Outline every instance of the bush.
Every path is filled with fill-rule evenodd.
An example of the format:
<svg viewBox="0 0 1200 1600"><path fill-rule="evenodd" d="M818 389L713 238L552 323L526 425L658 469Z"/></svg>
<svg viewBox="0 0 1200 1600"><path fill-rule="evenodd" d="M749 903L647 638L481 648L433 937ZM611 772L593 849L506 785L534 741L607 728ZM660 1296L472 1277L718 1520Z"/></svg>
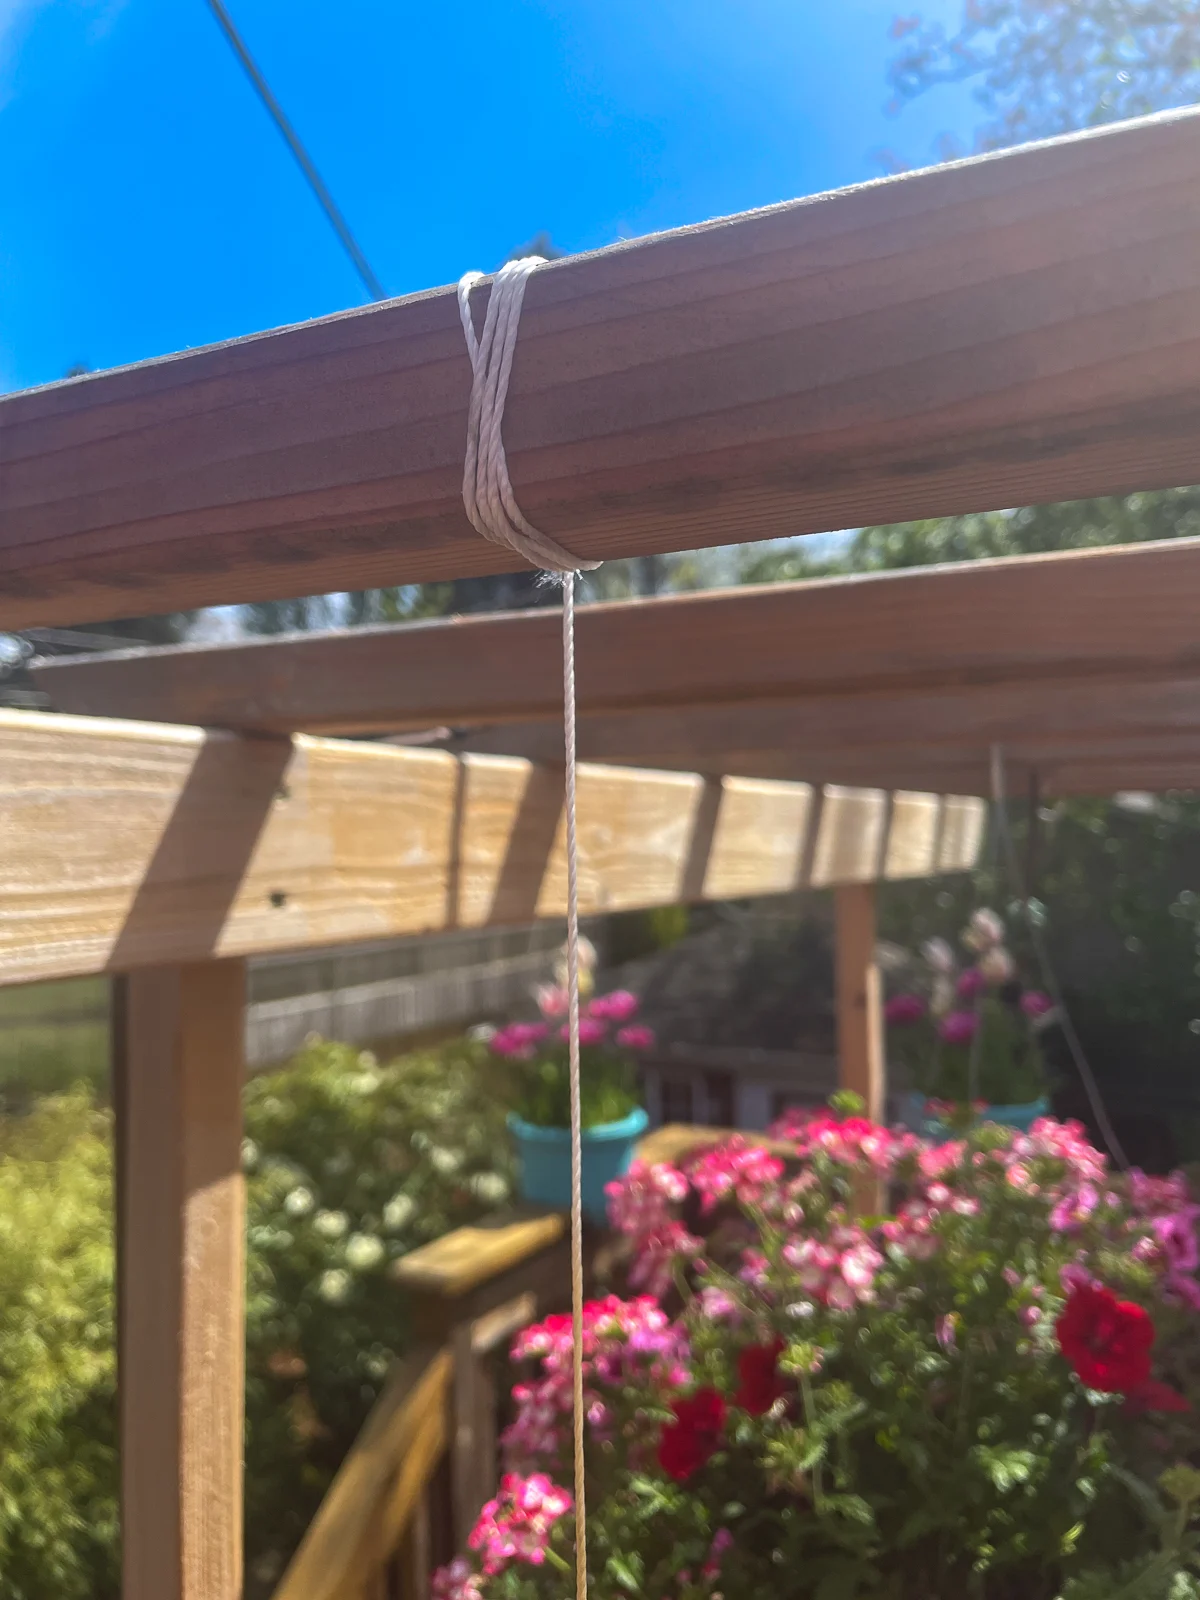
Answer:
<svg viewBox="0 0 1200 1600"><path fill-rule="evenodd" d="M0 1590L8 1600L115 1600L118 1590L112 1181L108 1116L94 1110L85 1092L44 1100L27 1118L0 1122Z"/></svg>
<svg viewBox="0 0 1200 1600"><path fill-rule="evenodd" d="M247 1089L248 1245L246 1543L248 1600L270 1592L377 1397L391 1360L411 1344L409 1310L387 1267L409 1251L496 1208L509 1196L512 1173L504 1108L490 1091L486 1047L463 1039L380 1066L372 1055L347 1046L319 1042L283 1070L251 1081Z"/></svg>
<svg viewBox="0 0 1200 1600"><path fill-rule="evenodd" d="M1197 1342L1197 1214L1182 1180L1114 1176L1077 1127L1042 1119L1027 1136L989 1124L938 1146L863 1121L825 1117L786 1125L793 1161L739 1139L697 1158L687 1169L638 1167L611 1189L613 1221L632 1241L631 1285L654 1293L595 1302L585 1311L585 1402L589 1439L588 1554L595 1600L625 1596L791 1600L1197 1600L1200 1493ZM437 1576L439 1600L538 1600L560 1594L571 1564L570 1319L554 1318L519 1335L513 1355L538 1366L514 1391L516 1417L504 1440L509 1475L475 1527L470 1554ZM890 1216L857 1220L851 1197L886 1181L898 1203Z"/></svg>
<svg viewBox="0 0 1200 1600"><path fill-rule="evenodd" d="M407 1251L495 1208L508 1196L511 1173L503 1108L490 1093L485 1048L462 1041L379 1066L372 1056L335 1044L315 1044L286 1069L251 1082L246 1090L248 1243L246 1547L248 1600L269 1594L381 1388L390 1359L411 1341L408 1308L387 1267ZM115 1600L119 1592L111 1118L84 1091L41 1101L28 1117L0 1120L0 1591L4 1600Z"/></svg>

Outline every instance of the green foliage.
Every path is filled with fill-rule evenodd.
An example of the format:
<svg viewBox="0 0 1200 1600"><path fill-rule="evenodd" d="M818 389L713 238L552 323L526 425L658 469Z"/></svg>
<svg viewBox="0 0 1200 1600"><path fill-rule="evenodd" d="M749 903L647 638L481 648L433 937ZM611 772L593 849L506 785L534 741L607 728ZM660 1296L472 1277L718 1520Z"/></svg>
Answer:
<svg viewBox="0 0 1200 1600"><path fill-rule="evenodd" d="M889 72L897 106L943 83L973 82L977 101L987 118L978 135L979 148L992 149L1191 103L1200 98L1200 9L1194 0L965 0L962 22L956 29L917 14L898 18L891 31L898 47Z"/></svg>
<svg viewBox="0 0 1200 1600"><path fill-rule="evenodd" d="M0 1122L0 1476L0 1591L7 1600L115 1600L119 1591L113 1309L112 1179L108 1119L81 1093L43 1101L28 1118Z"/></svg>
<svg viewBox="0 0 1200 1600"><path fill-rule="evenodd" d="M268 1596L379 1391L391 1357L410 1345L409 1309L387 1269L406 1252L498 1207L509 1195L512 1172L504 1115L483 1046L460 1041L385 1065L345 1045L315 1044L286 1069L251 1081L246 1090L248 1243L246 1502L247 1598ZM118 1589L111 1119L84 1091L42 1100L27 1117L0 1119L0 1594L7 1600L116 1600Z"/></svg>
<svg viewBox="0 0 1200 1600"><path fill-rule="evenodd" d="M339 1044L316 1043L280 1072L254 1079L247 1087L248 1247L246 1544L249 1600L270 1592L378 1394L390 1361L410 1345L409 1311L387 1268L407 1252L498 1207L510 1193L512 1172L504 1109L493 1088L494 1069L482 1045L462 1040L380 1066L370 1054Z"/></svg>
<svg viewBox="0 0 1200 1600"><path fill-rule="evenodd" d="M639 1106L635 1065L629 1056L610 1048L582 1046L580 1053L580 1092L582 1127L586 1129L622 1120ZM538 1127L563 1128L570 1126L569 1054L565 1043L540 1050L535 1058L525 1063L515 1063L513 1109L525 1122Z"/></svg>

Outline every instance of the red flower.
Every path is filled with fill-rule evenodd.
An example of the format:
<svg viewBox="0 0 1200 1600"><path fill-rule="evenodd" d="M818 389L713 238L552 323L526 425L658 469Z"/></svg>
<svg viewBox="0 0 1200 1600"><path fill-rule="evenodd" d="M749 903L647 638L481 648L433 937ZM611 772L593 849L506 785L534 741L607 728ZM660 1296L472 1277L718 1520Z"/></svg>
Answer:
<svg viewBox="0 0 1200 1600"><path fill-rule="evenodd" d="M1169 1413L1185 1413L1192 1409L1187 1398L1169 1385L1153 1379L1149 1379L1127 1394L1121 1409L1128 1414L1137 1415L1148 1412Z"/></svg>
<svg viewBox="0 0 1200 1600"><path fill-rule="evenodd" d="M1149 1314L1138 1304L1119 1300L1103 1286L1080 1284L1071 1290L1065 1309L1055 1324L1060 1348L1082 1381L1091 1389L1112 1393L1128 1393L1139 1389L1150 1376L1150 1351L1156 1332Z"/></svg>
<svg viewBox="0 0 1200 1600"><path fill-rule="evenodd" d="M677 1481L683 1482L708 1461L717 1447L726 1420L726 1405L720 1394L711 1388L703 1388L691 1396L678 1399L673 1404L674 1421L664 1426L659 1440L658 1460L662 1470Z"/></svg>
<svg viewBox="0 0 1200 1600"><path fill-rule="evenodd" d="M753 1415L763 1415L787 1392L788 1386L778 1371L777 1363L786 1343L778 1338L770 1344L750 1346L741 1351L738 1359L739 1387L734 1397L734 1404Z"/></svg>

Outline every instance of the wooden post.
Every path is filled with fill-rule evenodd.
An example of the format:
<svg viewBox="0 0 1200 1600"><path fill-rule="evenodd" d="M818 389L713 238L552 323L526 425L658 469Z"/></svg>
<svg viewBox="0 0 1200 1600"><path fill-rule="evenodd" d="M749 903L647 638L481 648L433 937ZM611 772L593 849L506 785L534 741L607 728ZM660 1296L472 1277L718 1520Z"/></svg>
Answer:
<svg viewBox="0 0 1200 1600"><path fill-rule="evenodd" d="M865 1101L866 1115L879 1122L886 1114L886 1092L880 975L876 962L876 924L875 885L864 883L843 885L835 888L835 976L840 1089L852 1090Z"/></svg>
<svg viewBox="0 0 1200 1600"><path fill-rule="evenodd" d="M114 1060L118 1177L118 1345L122 1480L123 1600L238 1600L242 1593L242 1479L244 1392L244 1186L241 1174L244 962L228 960L142 970L119 981L115 1010Z"/></svg>

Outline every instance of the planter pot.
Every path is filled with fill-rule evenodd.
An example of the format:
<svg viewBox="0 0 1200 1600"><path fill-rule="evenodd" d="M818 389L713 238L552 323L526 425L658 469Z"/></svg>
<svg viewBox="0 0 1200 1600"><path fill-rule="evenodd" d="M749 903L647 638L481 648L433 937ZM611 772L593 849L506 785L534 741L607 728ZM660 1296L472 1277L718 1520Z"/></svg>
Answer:
<svg viewBox="0 0 1200 1600"><path fill-rule="evenodd" d="M979 1120L992 1122L1027 1133L1035 1120L1051 1114L1050 1102L1045 1096L1034 1101L1012 1105L989 1105ZM927 1138L941 1141L949 1137L949 1131L944 1123L928 1113L925 1097L919 1094L911 1094L905 1097L902 1119L905 1126Z"/></svg>
<svg viewBox="0 0 1200 1600"><path fill-rule="evenodd" d="M568 1209L571 1202L571 1145L569 1128L532 1126L514 1113L507 1118L519 1158L521 1190L526 1201L559 1209ZM628 1170L634 1156L636 1144L648 1125L647 1113L639 1107L622 1120L585 1129L582 1136L582 1202L585 1216L601 1225L607 1220L605 1186Z"/></svg>

